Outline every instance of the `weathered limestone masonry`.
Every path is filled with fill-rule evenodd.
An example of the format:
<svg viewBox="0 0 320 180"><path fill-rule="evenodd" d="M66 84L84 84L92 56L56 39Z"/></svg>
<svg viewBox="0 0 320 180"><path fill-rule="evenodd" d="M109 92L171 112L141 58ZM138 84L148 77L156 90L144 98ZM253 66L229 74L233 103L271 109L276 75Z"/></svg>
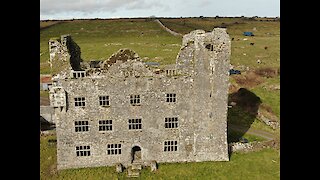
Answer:
<svg viewBox="0 0 320 180"><path fill-rule="evenodd" d="M40 106L40 116L41 116L47 121L50 123L55 123L53 120L52 115L53 117L54 112L52 107L50 106Z"/></svg>
<svg viewBox="0 0 320 180"><path fill-rule="evenodd" d="M181 49L177 57L176 65L163 71L155 71L144 63L134 51L127 49L121 49L97 67L91 68L79 59L74 60L76 66L72 65L71 58L69 66L53 77L53 85L50 91L50 104L54 107L57 139L57 169L103 166L113 166L120 163L125 167L131 166L132 162L148 166L158 162L190 162L213 161L228 161L227 126L227 117L228 75L231 44L229 36L224 28L216 28L211 32L206 32L202 30L196 30L184 36ZM65 57L69 56L70 51L65 51L63 46L55 42L58 49L53 53L52 57L60 56L60 61L65 61ZM79 63L81 67L87 67L79 71ZM70 40L71 36L63 36Z"/></svg>
<svg viewBox="0 0 320 180"><path fill-rule="evenodd" d="M81 59L81 53L80 48L71 38L71 36L67 35L62 35L60 39L58 38L51 38L49 41L49 48L50 58L49 62L51 69L51 73L54 74L59 73L59 71L62 67L65 68L71 66L73 70L79 70L81 69L80 65Z"/></svg>

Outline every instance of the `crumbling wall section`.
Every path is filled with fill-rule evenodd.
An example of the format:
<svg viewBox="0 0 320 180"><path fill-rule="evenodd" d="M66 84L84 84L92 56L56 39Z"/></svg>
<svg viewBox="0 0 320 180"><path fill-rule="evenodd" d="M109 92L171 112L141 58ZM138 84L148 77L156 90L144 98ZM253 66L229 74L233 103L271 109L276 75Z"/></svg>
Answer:
<svg viewBox="0 0 320 180"><path fill-rule="evenodd" d="M50 106L40 106L40 116L41 116L47 121L50 123L55 123L53 116L54 116L54 108Z"/></svg>
<svg viewBox="0 0 320 180"><path fill-rule="evenodd" d="M181 47L176 59L176 68L179 74L193 74L194 62L195 41L195 38L196 34L204 32L203 30L197 30L190 32L190 33L183 36L182 43Z"/></svg>
<svg viewBox="0 0 320 180"><path fill-rule="evenodd" d="M62 70L67 70L71 68L71 69L75 70L79 70L81 69L80 65L81 59L81 50L79 46L73 41L70 35L62 35L61 38L51 38L49 41L49 49L50 57L49 62L51 70L51 74L54 75L58 73Z"/></svg>
<svg viewBox="0 0 320 180"><path fill-rule="evenodd" d="M110 66L108 70L105 74L110 77L134 77L138 78L147 77L151 77L154 75L152 71L148 68L146 68L146 66L143 62L136 60L132 60L124 62L118 60L118 61L111 66Z"/></svg>
<svg viewBox="0 0 320 180"><path fill-rule="evenodd" d="M72 36L66 35L64 36L60 37L64 39L62 40L65 41L66 45L70 55L70 64L72 68L72 70L79 71L77 70L81 70L80 63L82 61L81 56L81 50L79 46L75 43L71 37Z"/></svg>
<svg viewBox="0 0 320 180"><path fill-rule="evenodd" d="M133 61L136 60L140 60L140 59L137 53L130 49L126 48L118 50L116 53L115 53L110 56L108 60L104 61L101 66L102 69L107 70L110 66L118 61L125 62L129 60Z"/></svg>

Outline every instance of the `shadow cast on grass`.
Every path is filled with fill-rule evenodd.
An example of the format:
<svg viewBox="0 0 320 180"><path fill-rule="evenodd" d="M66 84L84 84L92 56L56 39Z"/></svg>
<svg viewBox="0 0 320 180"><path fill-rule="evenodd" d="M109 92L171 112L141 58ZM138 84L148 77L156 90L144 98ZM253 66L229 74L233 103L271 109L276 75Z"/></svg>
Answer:
<svg viewBox="0 0 320 180"><path fill-rule="evenodd" d="M227 119L228 143L237 142L241 141L240 140L243 136L249 129L254 121L258 113L258 110L261 103L262 103L259 97L257 96L252 92L244 88L240 88L237 92L230 94L229 95L228 100L228 104L232 106L233 107L229 108L228 109ZM231 156L231 152L229 150L229 156Z"/></svg>
<svg viewBox="0 0 320 180"><path fill-rule="evenodd" d="M40 132L43 131L55 129L55 124L49 122L44 118L41 116L40 117Z"/></svg>

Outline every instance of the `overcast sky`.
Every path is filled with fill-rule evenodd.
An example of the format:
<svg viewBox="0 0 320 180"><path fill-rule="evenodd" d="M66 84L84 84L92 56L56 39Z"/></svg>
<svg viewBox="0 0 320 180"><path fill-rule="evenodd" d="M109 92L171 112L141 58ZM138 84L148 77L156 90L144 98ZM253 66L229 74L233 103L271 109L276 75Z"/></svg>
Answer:
<svg viewBox="0 0 320 180"><path fill-rule="evenodd" d="M280 0L40 0L40 20L54 19L91 18L115 18L138 17L148 17L153 15L159 17L190 17L207 16L211 17L218 16L243 16L250 17L254 16L265 17L280 17Z"/></svg>

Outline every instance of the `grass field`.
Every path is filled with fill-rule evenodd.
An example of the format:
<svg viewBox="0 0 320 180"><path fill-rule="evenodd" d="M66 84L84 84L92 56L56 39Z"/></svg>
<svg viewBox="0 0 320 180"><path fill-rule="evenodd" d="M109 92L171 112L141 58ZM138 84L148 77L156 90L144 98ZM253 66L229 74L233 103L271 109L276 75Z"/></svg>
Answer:
<svg viewBox="0 0 320 180"><path fill-rule="evenodd" d="M232 153L229 162L212 162L190 163L159 163L157 172L151 172L149 167L142 169L139 179L262 179L271 180L280 178L280 159L279 150L271 149L267 148L260 151L248 153ZM56 145L47 141L56 139L55 135L49 136L41 136L40 141L40 179L46 180L51 179L88 179L92 180L105 179L126 179L126 172L120 173L119 174L115 172L115 167L106 167L88 168L72 169L57 171L56 168Z"/></svg>
<svg viewBox="0 0 320 180"><path fill-rule="evenodd" d="M195 18L173 19L175 18L170 19L160 19L163 24L172 30L184 34L188 33L193 30L200 29L207 31L212 31L213 28L217 26L223 26L227 27L227 31L231 39L234 38L232 42L231 51L231 64L235 66L245 66L251 68L270 67L274 67L278 68L280 64L280 21L255 21L246 19L238 18ZM244 36L242 32L249 31L253 32L254 36ZM258 59L263 63L257 64ZM250 45L250 43L254 43L254 45ZM265 47L269 47L266 50Z"/></svg>
<svg viewBox="0 0 320 180"><path fill-rule="evenodd" d="M47 28L56 24L60 22L58 21L40 21L40 30L46 28Z"/></svg>
<svg viewBox="0 0 320 180"><path fill-rule="evenodd" d="M47 61L49 60L48 47L48 40L52 37L58 37L63 34L70 34L75 41L80 46L82 53L82 57L86 62L93 59L100 60L104 60L108 58L120 48L130 48L137 52L141 58L147 57L151 61L159 62L162 64L170 64L174 63L180 48L181 42L181 37L176 37L161 29L157 23L143 19L123 19L119 20L81 20L67 21L47 28L40 31L40 73L49 73L49 68ZM238 18L208 18L204 19L198 18L187 18L183 19L160 19L166 26L177 32L184 34L196 29L202 29L210 32L214 27L225 23L230 37L235 39L232 42L232 48L231 63L235 66L243 66L251 68L270 67L278 68L280 64L280 23L277 21L251 21ZM243 36L243 31L251 31L256 35L251 37ZM261 60L261 64L257 64L257 60ZM254 42L254 46L249 44ZM41 22L45 24L50 22Z"/></svg>
<svg viewBox="0 0 320 180"><path fill-rule="evenodd" d="M180 48L181 38L173 36L160 28L158 24L152 21L140 20L135 19L136 20L90 20L65 22L40 31L40 61L41 65L40 73L49 73L49 68L48 63L49 58L48 49L48 40L52 37L58 37L64 34L70 34L74 40L81 48L81 56L84 61L97 60L107 60L110 56L121 48L129 48L135 51L142 58L148 59L148 61L160 62L162 65L175 63L176 57Z"/></svg>
<svg viewBox="0 0 320 180"><path fill-rule="evenodd" d="M260 108L266 109L280 120L280 74L270 75L258 72L268 69L278 71L280 67L280 21L259 21L264 19L252 20L244 18L162 18L161 21L164 25L177 32L184 34L196 29L202 29L210 32L215 26L225 26L232 40L231 53L231 63L235 69L241 70L241 75L230 75L230 94L235 92L240 88L245 88L261 99ZM48 41L51 37L58 37L64 34L70 34L74 40L81 48L81 56L85 61L96 60L105 60L121 48L132 48L145 61L159 62L163 65L174 63L180 48L182 38L174 36L165 31L155 22L144 19L115 19L113 20L81 20L65 21L55 24L51 22L40 22L40 28L45 27L40 32L40 74L50 73L49 65ZM141 179L280 179L280 151L273 149L265 149L257 152L243 153L231 153L230 162L215 162L168 164L160 164L157 173L152 173L147 169L142 170ZM125 173L116 174L114 167L85 168L81 169L64 170L58 173L56 169L56 146L48 144L48 139L55 139L55 136L40 136L40 179L126 179ZM243 108L228 108L228 123L263 130L274 134L277 140L280 141L280 129L274 130L263 123L256 117L247 113ZM238 132L229 132L228 142L236 141L239 136ZM263 141L263 138L246 134L242 135L250 141ZM242 35L244 31L251 31L256 35L251 37ZM47 92L40 92L40 97L48 96Z"/></svg>

